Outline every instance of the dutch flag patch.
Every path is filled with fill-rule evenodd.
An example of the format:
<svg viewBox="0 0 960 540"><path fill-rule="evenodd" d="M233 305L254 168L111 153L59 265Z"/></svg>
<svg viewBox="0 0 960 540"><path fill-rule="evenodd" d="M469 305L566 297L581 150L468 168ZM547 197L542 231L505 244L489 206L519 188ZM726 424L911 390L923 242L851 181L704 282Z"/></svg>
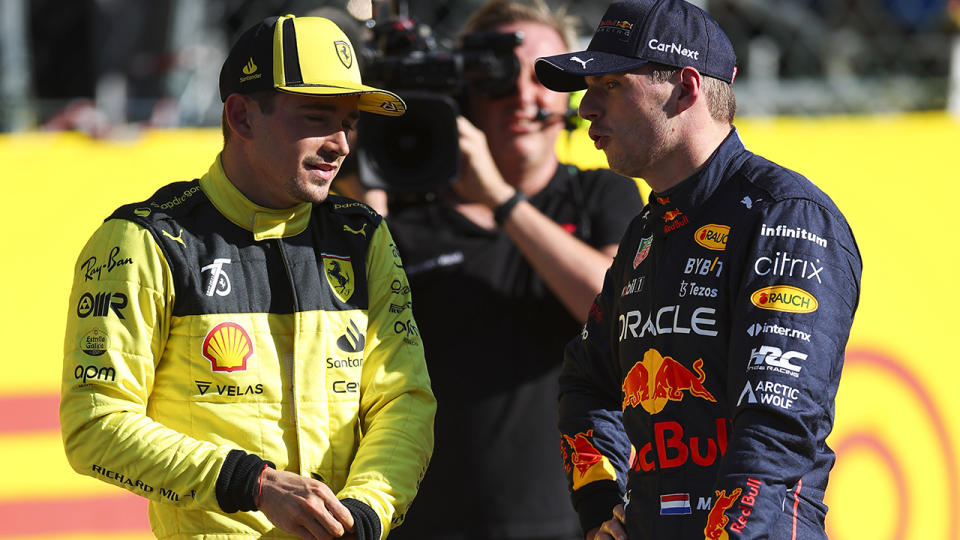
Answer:
<svg viewBox="0 0 960 540"><path fill-rule="evenodd" d="M691 514L690 497L688 493L679 493L677 494L668 494L660 496L660 515L678 515Z"/></svg>

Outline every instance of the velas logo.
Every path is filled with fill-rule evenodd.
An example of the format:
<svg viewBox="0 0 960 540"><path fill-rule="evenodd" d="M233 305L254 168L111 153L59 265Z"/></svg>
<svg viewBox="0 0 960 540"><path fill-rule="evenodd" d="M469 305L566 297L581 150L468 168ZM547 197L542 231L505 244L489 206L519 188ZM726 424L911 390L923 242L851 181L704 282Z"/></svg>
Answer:
<svg viewBox="0 0 960 540"><path fill-rule="evenodd" d="M563 433L564 439L570 449L569 457L564 460L569 470L569 463L573 464L574 470L572 470L573 489L577 489L586 484L600 480L616 480L615 470L609 460L592 444L593 429L578 433L571 437ZM566 447L563 453L567 457Z"/></svg>
<svg viewBox="0 0 960 540"><path fill-rule="evenodd" d="M209 360L213 371L225 372L246 371L249 358L253 355L254 348L251 337L242 326L234 322L225 322L217 325L207 333L202 345L201 352L203 356Z"/></svg>
<svg viewBox="0 0 960 540"><path fill-rule="evenodd" d="M350 46L347 42L338 39L334 44L337 55L343 65L348 69L352 66L353 60L353 55Z"/></svg>
<svg viewBox="0 0 960 540"><path fill-rule="evenodd" d="M716 398L703 386L706 378L702 369L703 360L698 358L692 365L695 375L680 363L669 356L663 357L659 351L651 348L644 353L643 359L635 364L625 376L622 385L624 396L622 408L641 406L652 415L661 412L669 401L681 401L685 395L681 392L685 390L691 394L711 402L716 402Z"/></svg>
<svg viewBox="0 0 960 540"><path fill-rule="evenodd" d="M790 313L810 313L818 310L818 300L811 293L796 287L784 285L775 285L759 289L751 294L750 298L752 304L759 308Z"/></svg>
<svg viewBox="0 0 960 540"><path fill-rule="evenodd" d="M738 487L732 491L731 495L726 495L726 490L721 490L715 491L717 499L714 505L711 509L708 515L704 532L705 538L711 540L726 540L730 537L725 529L730 520L725 512L732 507L741 494L742 490Z"/></svg>
<svg viewBox="0 0 960 540"><path fill-rule="evenodd" d="M730 227L725 225L712 224L708 224L699 228L694 234L695 241L701 246L714 251L723 251L726 247Z"/></svg>

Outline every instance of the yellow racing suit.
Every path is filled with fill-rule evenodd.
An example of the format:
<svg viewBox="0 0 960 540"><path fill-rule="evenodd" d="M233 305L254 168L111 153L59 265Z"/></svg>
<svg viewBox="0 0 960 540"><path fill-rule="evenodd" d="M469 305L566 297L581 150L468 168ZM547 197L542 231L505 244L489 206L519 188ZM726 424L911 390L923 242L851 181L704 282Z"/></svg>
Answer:
<svg viewBox="0 0 960 540"><path fill-rule="evenodd" d="M99 227L77 258L65 340L60 419L67 458L75 470L149 498L151 527L159 538L209 538L288 537L255 509L256 481L265 464L326 482L359 521L373 521L366 538L382 538L403 519L432 453L435 407L402 263L383 219L364 204L332 195L323 203L278 210L259 207L244 197L227 178L218 159L201 179L167 185L146 201L121 207Z"/></svg>

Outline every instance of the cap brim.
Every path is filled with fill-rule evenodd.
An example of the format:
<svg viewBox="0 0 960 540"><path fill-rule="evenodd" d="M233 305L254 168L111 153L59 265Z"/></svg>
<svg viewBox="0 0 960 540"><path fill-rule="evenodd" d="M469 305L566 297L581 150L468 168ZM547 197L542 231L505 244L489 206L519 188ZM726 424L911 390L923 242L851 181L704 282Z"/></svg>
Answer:
<svg viewBox="0 0 960 540"><path fill-rule="evenodd" d="M598 51L587 50L576 52L538 58L535 64L535 70L538 78L543 85L549 89L560 92L568 92L582 90L587 87L584 77L601 75L630 70L646 64L647 60Z"/></svg>
<svg viewBox="0 0 960 540"><path fill-rule="evenodd" d="M398 95L391 92L370 86L355 83L348 81L331 81L331 84L302 84L278 86L277 90L296 94L320 96L349 95L359 95L358 109L362 111L387 116L402 116L406 111L406 104Z"/></svg>

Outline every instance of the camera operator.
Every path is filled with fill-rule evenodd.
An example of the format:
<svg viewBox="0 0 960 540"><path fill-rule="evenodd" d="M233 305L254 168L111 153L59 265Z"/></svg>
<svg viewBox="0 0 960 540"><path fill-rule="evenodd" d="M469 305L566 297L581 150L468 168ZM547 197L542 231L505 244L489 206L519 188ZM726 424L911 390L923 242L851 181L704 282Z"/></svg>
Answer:
<svg viewBox="0 0 960 540"><path fill-rule="evenodd" d="M504 96L469 95L464 109L471 120L458 118L459 143L463 158L462 174L448 189L440 190L432 201L390 207L389 221L417 301L414 307L438 404L435 455L404 524L392 532L391 539L564 539L581 537L557 451L557 381L564 344L579 332L624 230L643 205L635 182L608 171L584 171L559 163L554 150L568 106L568 96L547 91L537 80L532 67L536 58L569 50L573 42L568 17L552 12L542 1L528 3L494 0L486 4L468 20L464 33L484 31L523 32L522 44L514 49L521 68L514 91Z"/></svg>

